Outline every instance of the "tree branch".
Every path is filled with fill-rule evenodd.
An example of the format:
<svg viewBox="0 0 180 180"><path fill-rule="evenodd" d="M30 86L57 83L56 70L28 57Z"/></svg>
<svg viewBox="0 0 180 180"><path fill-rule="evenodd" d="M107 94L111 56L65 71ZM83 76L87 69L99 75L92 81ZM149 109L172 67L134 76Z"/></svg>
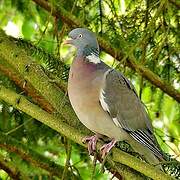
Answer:
<svg viewBox="0 0 180 180"><path fill-rule="evenodd" d="M32 97L33 101L37 103L41 106L41 108L46 110L48 112L53 112L54 110L52 106L43 98L38 93L32 86L30 83L29 83L13 69L5 60L1 58L0 61L0 71L11 80L19 87L22 89L23 93L27 94L28 96Z"/></svg>
<svg viewBox="0 0 180 180"><path fill-rule="evenodd" d="M19 73L20 77L24 77L21 79L23 79L33 87L31 88L37 88L36 90L41 97L45 97L43 98L50 103L56 111L60 111L61 105L62 102L58 101L58 99L63 99L64 95L64 94L60 93L56 93L59 92L59 88L53 83L50 83L51 80L48 77L44 72L40 65L36 64L30 56L28 56L26 52L21 50L15 43L14 41L9 39L8 36L5 35L3 31L0 31L0 48L1 50L0 55L1 59L6 61L11 67L15 69L15 71ZM52 91L53 96L52 96L48 94Z"/></svg>
<svg viewBox="0 0 180 180"><path fill-rule="evenodd" d="M172 97L173 98L177 101L180 102L180 93L172 86L161 80L159 76L158 76L154 73L140 64L136 63L135 58L130 57L127 61L127 65L132 69L149 81L154 85L159 88L165 93ZM62 19L63 22L67 24L70 28L81 27L85 27L85 25L81 23L81 21L77 19L78 18L74 16L70 13L66 11L63 7L59 6L58 5L58 9L56 9L50 5L47 1L41 0L33 0L35 3L39 5L43 8L49 12L51 12L53 16L57 17ZM121 61L123 58L123 54L124 54L121 49L114 48L111 43L108 42L101 37L98 37L99 43L100 45L104 50L106 52L112 56L119 61Z"/></svg>
<svg viewBox="0 0 180 180"><path fill-rule="evenodd" d="M20 180L21 179L20 176L19 172L15 170L15 168L10 166L10 165L7 164L9 163L5 163L3 159L0 158L0 169L2 169L14 180Z"/></svg>
<svg viewBox="0 0 180 180"><path fill-rule="evenodd" d="M68 138L74 141L83 146L85 146L86 145L82 143L82 139L85 135L85 134L70 126L63 121L63 116L62 119L58 119L52 115L43 110L39 107L38 106L33 104L26 99L26 98L21 95L19 95L1 85L0 88L0 99L12 105L16 108L28 114L34 118L47 125L53 129L64 135ZM112 159L114 162L118 162L126 165L136 170L153 179L161 180L160 179L166 180L172 179L174 179L169 176L158 169L126 153L115 148L114 148L112 152L113 154ZM97 144L98 149L102 146L102 142L101 142ZM19 103L17 105L17 99L20 99Z"/></svg>
<svg viewBox="0 0 180 180"><path fill-rule="evenodd" d="M54 176L61 177L63 172L64 167L59 165L58 165L52 161L51 161L47 158L29 148L18 141L12 137L8 136L3 133L0 132L0 147L10 152L14 152L22 158L31 164L37 167L41 168L45 170L50 174ZM72 177L70 171L67 171L67 174ZM78 178L74 175L74 176L76 179Z"/></svg>
<svg viewBox="0 0 180 180"><path fill-rule="evenodd" d="M65 123L63 122L67 121L62 117L57 119L57 116L56 118L48 113L37 106L33 104L27 100L21 95L17 94L10 90L6 89L5 90L3 86L0 86L0 99L5 100L6 103L12 104L12 101L14 105L12 105L16 108L28 114L33 117L34 117L41 122L47 125L53 129L59 132L63 135L64 135L68 138L74 140L72 141L79 142L80 145L86 146L82 143L82 139L85 135L87 131L87 129L85 132L81 132L78 130L78 126L74 127L71 127ZM140 177L136 171L135 175L132 170L122 165L119 166L124 168L123 169L119 168L116 163L109 159L108 162L109 168L106 168L113 172L117 172L121 174L125 177L133 177L133 179L136 179L136 177ZM4 95L4 91L6 92ZM17 100L19 101L17 104ZM22 108L17 108L20 107Z"/></svg>

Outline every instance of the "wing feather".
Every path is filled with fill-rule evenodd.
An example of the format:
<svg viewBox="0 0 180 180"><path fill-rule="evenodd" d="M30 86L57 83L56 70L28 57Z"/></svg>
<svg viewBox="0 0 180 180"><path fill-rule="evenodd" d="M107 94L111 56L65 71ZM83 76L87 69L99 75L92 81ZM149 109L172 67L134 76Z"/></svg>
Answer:
<svg viewBox="0 0 180 180"><path fill-rule="evenodd" d="M146 111L135 90L135 89L128 79L127 79L120 73L115 70L110 69L112 70L109 70L105 73L104 78L103 86L100 92L100 102L103 109L109 113L115 125L129 133L129 135L137 141L150 149L157 157L162 158L162 153L158 145L155 137L153 134L152 126Z"/></svg>

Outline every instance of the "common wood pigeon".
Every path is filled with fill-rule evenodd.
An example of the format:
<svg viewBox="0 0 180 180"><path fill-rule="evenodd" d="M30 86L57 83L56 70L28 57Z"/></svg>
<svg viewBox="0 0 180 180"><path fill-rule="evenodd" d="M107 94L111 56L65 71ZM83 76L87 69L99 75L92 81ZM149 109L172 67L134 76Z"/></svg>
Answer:
<svg viewBox="0 0 180 180"><path fill-rule="evenodd" d="M99 46L94 33L84 28L76 28L69 33L70 39L64 43L74 45L77 49L77 53L71 65L68 83L68 90L69 98L73 108L79 119L85 126L95 133L94 136L85 138L85 141L88 141L88 148L90 153L96 149L96 144L99 136L104 135L111 138L111 142L105 145L100 149L103 157L110 151L117 141L127 141L132 147L132 148L145 158L149 163L155 164L163 159L163 154L153 133L152 126L147 113L134 88L134 87L126 77L118 71L105 64L99 57Z"/></svg>

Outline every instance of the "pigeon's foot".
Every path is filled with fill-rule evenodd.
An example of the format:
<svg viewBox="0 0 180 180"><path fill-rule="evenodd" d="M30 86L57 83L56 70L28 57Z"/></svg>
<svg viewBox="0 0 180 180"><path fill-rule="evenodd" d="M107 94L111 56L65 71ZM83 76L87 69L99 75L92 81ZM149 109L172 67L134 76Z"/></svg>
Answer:
<svg viewBox="0 0 180 180"><path fill-rule="evenodd" d="M104 158L110 151L114 146L115 145L117 141L113 138L114 139L110 140L112 141L107 144L105 144L100 148L100 152L101 154L103 160Z"/></svg>
<svg viewBox="0 0 180 180"><path fill-rule="evenodd" d="M82 142L83 140L83 144L84 143L88 142L88 149L89 155L93 155L96 150L96 146L98 139L99 138L97 134L96 135L88 137L83 138Z"/></svg>

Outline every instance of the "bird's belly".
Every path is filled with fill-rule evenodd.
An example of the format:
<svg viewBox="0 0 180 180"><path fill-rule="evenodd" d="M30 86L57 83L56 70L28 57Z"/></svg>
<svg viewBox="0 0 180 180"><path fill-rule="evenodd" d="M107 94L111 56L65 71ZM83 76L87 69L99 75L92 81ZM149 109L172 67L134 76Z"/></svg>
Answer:
<svg viewBox="0 0 180 180"><path fill-rule="evenodd" d="M79 119L87 128L96 133L98 133L104 135L108 137L117 139L118 140L125 140L127 136L126 132L124 131L120 128L116 126L111 118L108 113L104 111L99 103L99 102L98 98L92 95L92 93L87 93L86 95L82 94L78 94L78 92L81 92L79 88L76 89L76 96L74 96L74 91L72 96L71 91L69 91L69 97L74 110Z"/></svg>

